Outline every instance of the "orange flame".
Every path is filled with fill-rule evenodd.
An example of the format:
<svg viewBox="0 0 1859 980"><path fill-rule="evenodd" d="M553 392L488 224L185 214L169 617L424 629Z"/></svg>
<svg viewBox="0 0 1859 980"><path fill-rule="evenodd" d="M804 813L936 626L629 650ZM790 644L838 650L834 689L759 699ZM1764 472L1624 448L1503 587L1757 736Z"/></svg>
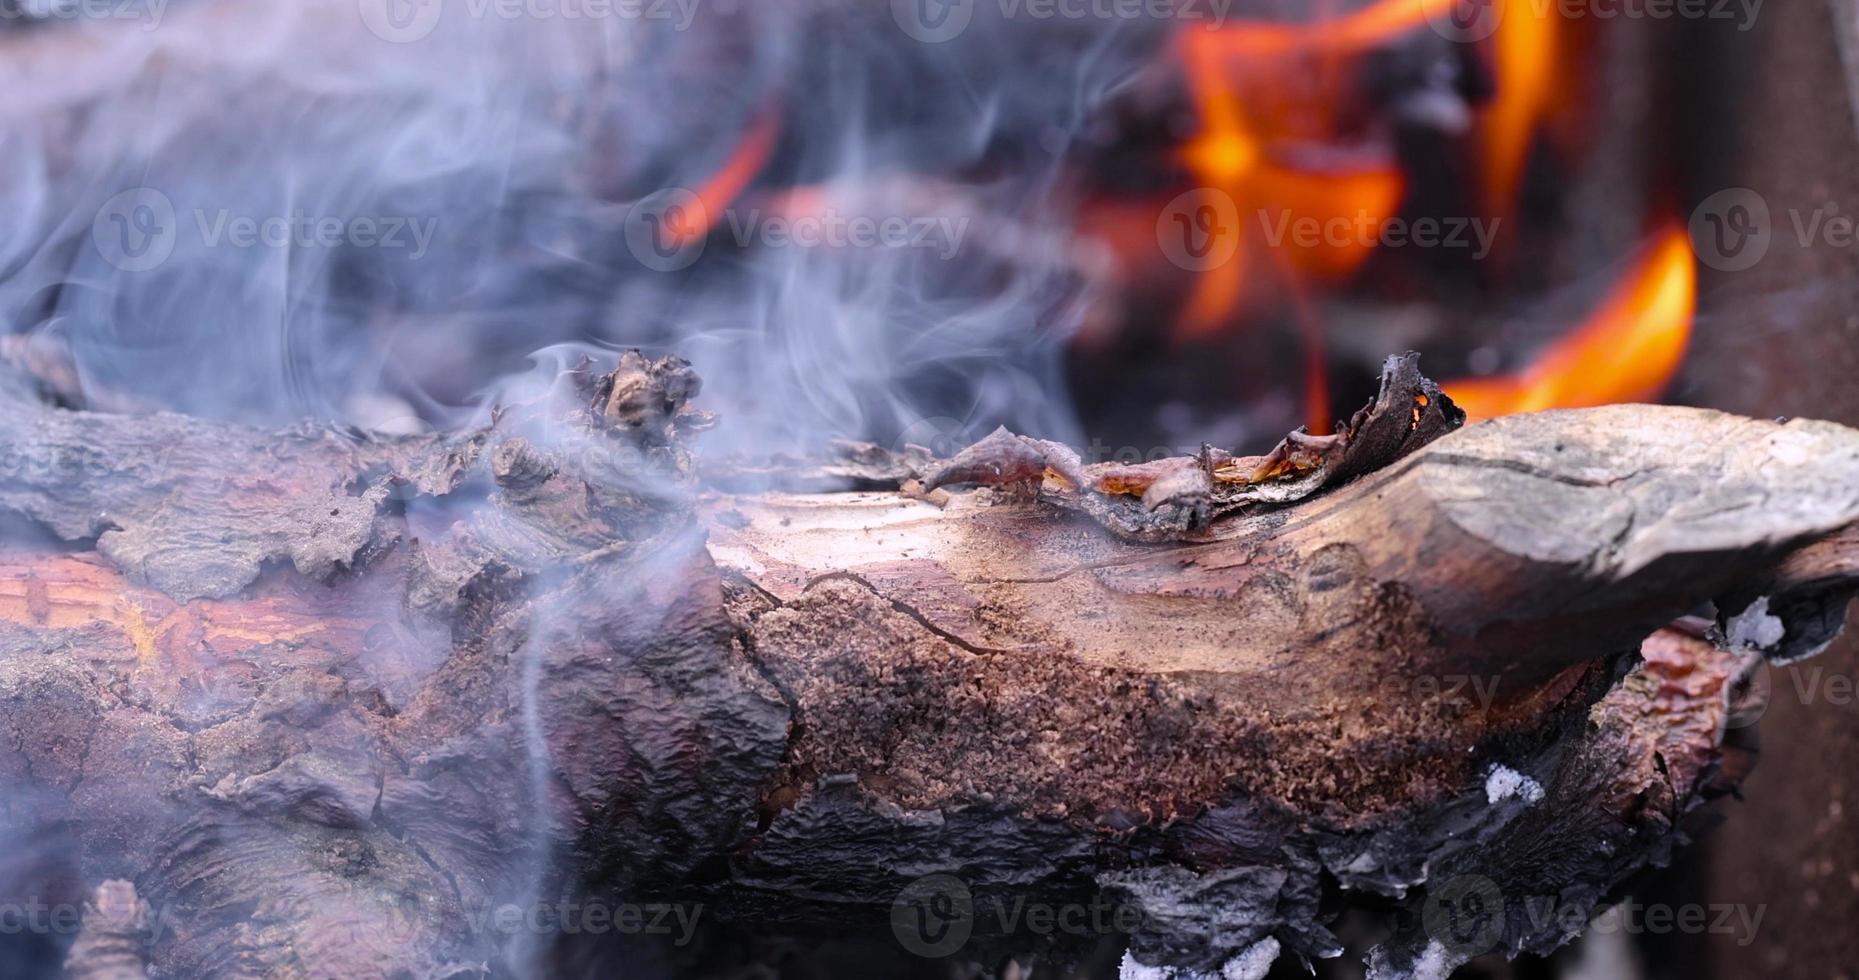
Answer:
<svg viewBox="0 0 1859 980"><path fill-rule="evenodd" d="M1380 226L1392 215L1407 190L1404 177L1393 164L1391 147L1368 145L1352 128L1351 65L1344 56L1420 26L1454 0L1381 0L1355 13L1298 24L1240 22L1212 32L1193 26L1180 34L1181 56L1202 129L1183 147L1182 160L1202 186L1224 192L1238 209L1239 226L1219 229L1233 258L1199 275L1175 326L1177 339L1205 338L1228 324L1246 299L1248 284L1276 285L1275 297L1290 299L1306 344L1306 421L1313 432L1326 431L1331 418L1322 363L1322 329L1306 291L1306 282L1345 280L1367 259ZM1339 159L1338 147L1348 147L1348 159Z"/></svg>
<svg viewBox="0 0 1859 980"><path fill-rule="evenodd" d="M778 109L771 107L757 116L722 166L692 192L702 208L681 208L667 213L667 229L676 244L682 245L709 234L730 204L735 201L761 171L772 153L780 133L781 115Z"/></svg>
<svg viewBox="0 0 1859 980"><path fill-rule="evenodd" d="M1674 223L1660 230L1651 246L1585 323L1550 346L1532 365L1513 375L1451 382L1443 388L1474 419L1560 407L1581 407L1656 399L1678 370L1689 342L1695 305L1696 268L1686 231Z"/></svg>
<svg viewBox="0 0 1859 980"><path fill-rule="evenodd" d="M1371 46L1426 24L1429 18L1450 16L1453 6L1462 0L1378 0L1363 9L1338 17L1328 17L1300 24L1259 21L1235 21L1227 25L1233 36L1225 43L1235 52L1250 55L1280 55L1295 51L1322 51L1355 50Z"/></svg>
<svg viewBox="0 0 1859 980"><path fill-rule="evenodd" d="M1538 14L1530 0L1497 0L1504 4L1494 37L1497 83L1492 100L1485 108L1479 121L1484 167L1483 197L1488 215L1507 215L1514 205L1534 139L1561 99L1557 88L1556 67L1561 54L1561 14L1553 7Z"/></svg>
<svg viewBox="0 0 1859 980"><path fill-rule="evenodd" d="M1366 259L1376 228L1390 216L1404 194L1405 182L1388 155L1317 164L1311 151L1343 142L1347 87L1342 67L1334 64L1292 65L1260 58L1258 50L1291 58L1303 49L1288 43L1288 37L1327 38L1319 26L1244 25L1213 32L1193 27L1182 35L1184 64L1202 125L1181 156L1200 184L1226 193L1239 209L1240 227L1225 230L1236 248L1233 260L1200 276L1178 324L1178 337L1195 338L1217 331L1239 306L1243 287L1252 274L1277 270L1256 267L1256 254L1268 244L1286 249L1292 273L1326 281L1346 278ZM1302 86L1286 87L1287 76L1306 79ZM1340 237L1322 232L1331 228L1348 228Z"/></svg>

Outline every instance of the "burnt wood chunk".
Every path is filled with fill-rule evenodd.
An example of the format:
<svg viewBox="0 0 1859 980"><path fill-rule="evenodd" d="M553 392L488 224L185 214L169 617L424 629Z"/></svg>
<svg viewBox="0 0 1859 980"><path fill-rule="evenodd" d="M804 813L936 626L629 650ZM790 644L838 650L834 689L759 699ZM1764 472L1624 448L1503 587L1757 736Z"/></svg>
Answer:
<svg viewBox="0 0 1859 980"><path fill-rule="evenodd" d="M1427 975L1489 950L1546 952L1570 936L1521 910L1538 898L1585 910L1685 838L1685 813L1732 788L1748 764L1732 737L1754 669L1812 653L1838 630L1859 574L1859 432L1820 422L1763 422L1694 409L1625 406L1507 418L1469 427L1407 357L1391 360L1380 396L1332 437L1295 436L1262 458L1213 450L1139 470L1087 466L1065 447L1002 431L951 461L845 445L829 465L797 464L804 486L851 482L861 490L728 492L778 480L785 464L707 462L691 439L708 424L690 365L629 354L612 371L576 368L537 404L503 406L475 430L404 439L312 426L274 433L165 415L111 415L43 405L33 385L0 383L0 513L18 529L0 556L0 840L35 861L8 866L12 887L92 897L69 966L74 976L458 976L547 951L534 932L487 926L496 909L559 903L675 902L732 934L864 931L911 951L905 913L918 901L1108 903L1122 910L1129 963L1210 972L1342 954L1336 901L1393 918L1389 940L1366 954L1377 976ZM974 915L962 957L1084 956ZM1490 916L1447 922L1471 895Z"/></svg>

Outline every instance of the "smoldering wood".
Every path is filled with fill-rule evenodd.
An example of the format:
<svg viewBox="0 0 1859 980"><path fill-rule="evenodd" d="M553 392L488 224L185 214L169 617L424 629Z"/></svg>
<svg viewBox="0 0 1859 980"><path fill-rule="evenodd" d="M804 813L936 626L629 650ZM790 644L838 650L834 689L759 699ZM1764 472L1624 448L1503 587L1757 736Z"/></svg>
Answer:
<svg viewBox="0 0 1859 980"><path fill-rule="evenodd" d="M1055 477L949 493L727 493L704 485L689 366L628 355L612 372L565 375L548 400L502 410L475 432L396 440L313 426L271 433L162 415L106 415L48 407L24 384L5 388L0 509L48 532L0 556L0 836L47 859L15 887L92 890L116 912L72 948L73 975L116 969L142 902L161 935L135 947L151 974L449 976L495 973L537 941L486 927L485 910L557 900L701 902L711 927L752 933L864 929L892 941L892 906L956 882L975 910L1003 902L1113 902L1126 909L1132 961L1197 971L1343 952L1332 927L1341 900L1388 915L1389 935L1369 956L1378 975L1406 975L1487 951L1553 950L1582 917L1526 915L1528 901L1583 911L1685 839L1686 813L1733 787L1748 761L1723 737L1763 656L1797 656L1840 621L1859 552L1859 433L1826 423L1753 421L1700 410L1630 406L1502 419L1381 452L1372 471L1143 540L1110 532L1103 515L1143 492L1119 484L1092 508ZM959 955L997 967L1009 955L1065 959L1079 950L977 912ZM934 460L849 447L866 487L921 479ZM1447 921L1467 894L1498 898L1481 922ZM1717 624L1702 631L1667 625L1716 601Z"/></svg>

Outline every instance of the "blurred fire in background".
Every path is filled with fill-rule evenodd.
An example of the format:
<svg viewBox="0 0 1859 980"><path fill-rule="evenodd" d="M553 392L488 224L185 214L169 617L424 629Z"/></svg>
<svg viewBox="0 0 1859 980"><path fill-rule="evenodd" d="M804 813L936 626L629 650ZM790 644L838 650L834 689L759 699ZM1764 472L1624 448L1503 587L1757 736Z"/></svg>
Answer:
<svg viewBox="0 0 1859 980"><path fill-rule="evenodd" d="M1662 397L1689 345L1695 276L1666 172L1591 167L1592 145L1612 139L1657 156L1656 135L1611 129L1599 87L1613 22L1570 16L1544 0L1293 0L1179 4L1143 20L1037 19L969 0L974 26L925 42L891 9L851 9L823 0L693 12L690 23L480 22L423 26L417 38L354 36L353 3L302 0L269 8L194 0L145 33L101 23L82 42L53 30L5 34L20 80L56 65L86 81L10 108L45 191L28 181L0 303L18 331L67 336L84 384L186 411L258 421L333 415L366 427L448 424L446 410L483 393L538 348L565 342L678 349L707 369L738 448L854 437L889 442L934 416L972 438L1000 423L1052 437L1261 449L1297 423L1319 433L1366 394L1386 353L1413 347L1476 415ZM375 250L240 251L189 240L158 270L120 272L83 245L84 218L138 183L162 192L185 231L234 205L256 215L428 214L442 225L429 257L410 261ZM869 248L784 248L756 234L758 222L835 216L943 220L972 234L931 256ZM233 138L220 102L237 91L256 130ZM629 236L642 208L663 262L642 260ZM809 416L777 424L772 407Z"/></svg>
<svg viewBox="0 0 1859 980"><path fill-rule="evenodd" d="M1582 87L1594 74L1597 24L1565 21L1559 5L1517 0L1376 0L1363 4L1318 0L1288 18L1182 22L1159 46L1147 103L1127 112L1162 116L1165 124L1125 133L1112 159L1084 158L1079 222L1080 241L1102 248L1105 278L1127 286L1117 308L1091 316L1074 343L1087 361L1094 353L1123 368L1131 350L1155 351L1170 365L1197 358L1266 360L1275 378L1295 378L1299 420L1313 432L1328 432L1334 417L1332 341L1338 331L1374 332L1373 316L1331 322L1333 300L1365 307L1432 299L1448 318L1478 319L1558 286L1524 265L1542 252L1531 241L1560 231L1527 205L1525 189L1552 182L1578 160L1586 119ZM1647 231L1637 251L1613 256L1603 281L1583 282L1585 313L1533 325L1528 348L1495 351L1455 333L1453 346L1482 348L1473 373L1445 385L1476 418L1533 410L1660 399L1679 369L1689 341L1695 302L1695 263L1673 205L1653 205L1640 219ZM768 157L770 114L765 114L699 197L714 213L746 186L746 171ZM763 188L789 214L828 208L826 188ZM1366 365L1405 339L1352 341ZM1469 276L1481 286L1474 299L1436 286ZM1432 250L1424 261L1396 256L1375 270L1378 252ZM1286 337L1296 352L1296 374L1285 372ZM1429 190L1417 188L1416 170L1435 170ZM1441 272L1440 253L1462 267ZM1472 37L1449 36L1462 22Z"/></svg>
<svg viewBox="0 0 1859 980"><path fill-rule="evenodd" d="M1544 230L1532 225L1519 200L1533 156L1573 150L1555 143L1556 127L1580 126L1577 81L1591 76L1591 51L1555 6L1508 0L1477 6L1448 0L1381 0L1348 13L1325 15L1323 2L1301 23L1232 22L1212 31L1190 25L1179 31L1175 52L1193 102L1194 128L1179 155L1191 181L1234 202L1238 223L1204 222L1215 234L1230 236L1227 260L1197 273L1170 332L1183 344L1290 320L1303 346L1304 421L1312 431L1326 432L1333 415L1320 299L1352 290L1389 225L1413 204L1399 139L1399 114L1431 114L1455 153L1468 161L1470 178L1440 225L1481 223L1494 234L1485 256L1491 278L1503 282L1519 252L1516 238ZM1580 321L1551 326L1555 334L1510 374L1466 378L1446 385L1474 417L1659 398L1677 371L1686 349L1694 307L1695 273L1685 232L1669 212L1645 215L1649 229L1643 255L1626 263L1602 300ZM1491 18L1489 34L1455 52L1487 77L1461 105L1434 105L1376 106L1376 57L1428 40L1431 28L1482 14ZM1274 230L1298 226L1326 231L1321 237L1268 241Z"/></svg>

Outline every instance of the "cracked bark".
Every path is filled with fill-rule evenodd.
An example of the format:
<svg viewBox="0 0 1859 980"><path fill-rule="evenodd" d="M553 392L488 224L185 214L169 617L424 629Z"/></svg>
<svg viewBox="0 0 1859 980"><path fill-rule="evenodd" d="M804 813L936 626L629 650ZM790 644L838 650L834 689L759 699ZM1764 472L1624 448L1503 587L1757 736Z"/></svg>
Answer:
<svg viewBox="0 0 1859 980"><path fill-rule="evenodd" d="M1099 501L1077 479L953 493L943 506L896 492L730 494L704 488L687 448L695 379L683 365L628 356L613 375L571 374L544 404L512 407L481 432L402 440L310 427L275 434L166 416L114 416L49 408L11 388L0 456L0 510L46 531L0 557L0 780L0 837L42 860L5 879L50 894L127 880L161 927L141 951L156 976L497 975L538 954L533 939L487 928L485 913L509 902L671 900L703 904L712 925L753 933L868 929L889 938L892 904L954 879L975 910L1018 901L1121 903L1133 961L1197 970L1340 951L1330 926L1346 904L1374 905L1392 926L1372 961L1386 975L1421 970L1490 949L1547 951L1568 935L1523 913L1526 898L1590 907L1619 879L1680 843L1687 811L1734 784L1743 760L1724 740L1743 678L1761 658L1808 654L1839 624L1855 572L1859 434L1820 422L1762 423L1697 410L1625 407L1507 419L1427 440L1382 442L1377 470L1353 472L1320 443L1307 460L1246 469L1310 484L1306 493L1247 483L1242 507L1141 498L1121 481ZM1077 956L1077 948L976 913L963 957ZM858 451L865 486L916 476L919 462ZM1439 917L1490 886L1502 911L1468 931ZM1670 628L1715 600L1720 626ZM1202 454L1210 480L1241 469Z"/></svg>

